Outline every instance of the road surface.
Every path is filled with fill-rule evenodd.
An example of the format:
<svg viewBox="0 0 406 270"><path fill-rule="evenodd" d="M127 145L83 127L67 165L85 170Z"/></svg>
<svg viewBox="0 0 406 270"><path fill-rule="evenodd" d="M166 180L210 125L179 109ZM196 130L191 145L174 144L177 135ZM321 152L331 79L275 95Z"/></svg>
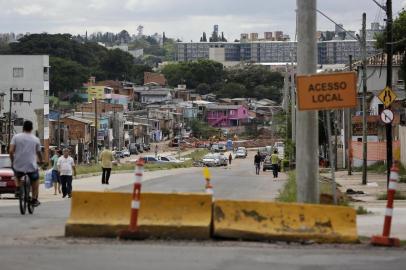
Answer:
<svg viewBox="0 0 406 270"><path fill-rule="evenodd" d="M67 270L76 269L165 269L169 270L192 269L351 269L404 269L406 262L404 249L392 250L371 248L365 245L345 246L333 246L307 245L279 243L226 242L220 241L192 242L172 241L121 242L114 239L80 239L64 238L64 224L69 214L70 200L51 195L52 191L42 191L42 204L33 215L21 216L18 212L17 201L9 199L0 199L0 270L36 269L40 270L55 269ZM256 177L251 158L244 160L235 160L229 168L211 168L215 197L217 198L273 200L284 183L285 175L275 182L272 178L270 171ZM177 170L146 172L143 184L143 191L180 192L203 192L205 182L202 175L202 167ZM118 174L112 176L111 185L102 187L99 176L74 181L74 190L102 190L106 189L124 192L130 192L133 174Z"/></svg>

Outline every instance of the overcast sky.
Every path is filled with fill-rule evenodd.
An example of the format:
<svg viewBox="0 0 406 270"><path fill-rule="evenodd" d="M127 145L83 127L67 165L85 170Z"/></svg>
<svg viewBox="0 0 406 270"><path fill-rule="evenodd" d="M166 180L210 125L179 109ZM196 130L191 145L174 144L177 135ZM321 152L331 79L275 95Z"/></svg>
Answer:
<svg viewBox="0 0 406 270"><path fill-rule="evenodd" d="M135 33L138 25L143 25L145 34L161 33L165 31L168 37L180 38L184 41L198 41L203 31L210 33L214 24L218 24L229 40L239 39L239 34L245 32L259 32L261 37L263 32L281 30L289 34L294 38L295 28L295 16L296 0L29 0L0 0L0 32L31 33L45 32L52 33L61 33L84 34L86 30L90 33L100 31L120 32L123 28L131 33ZM339 23L343 23L347 30L359 30L361 25L362 12L367 12L367 23L377 20L382 23L385 15L371 0L318 0L318 9ZM319 15L318 20L318 30L324 30L334 29L334 25ZM404 6L406 9L406 0L393 0L393 10L395 16ZM382 3L387 1L377 0Z"/></svg>

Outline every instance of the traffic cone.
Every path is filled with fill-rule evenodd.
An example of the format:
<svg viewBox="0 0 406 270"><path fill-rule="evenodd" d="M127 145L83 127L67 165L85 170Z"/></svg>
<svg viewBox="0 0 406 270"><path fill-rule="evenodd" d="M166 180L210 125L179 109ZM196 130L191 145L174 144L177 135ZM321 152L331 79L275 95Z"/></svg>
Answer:
<svg viewBox="0 0 406 270"><path fill-rule="evenodd" d="M390 179L388 187L387 196L387 203L384 222L383 235L381 236L373 236L371 240L372 245L382 246L386 246L399 247L400 245L400 240L397 238L393 238L389 237L390 235L391 226L393 211L393 207L394 197L396 190L397 183L399 179L399 170L397 166L397 162L395 161L391 169L390 175Z"/></svg>

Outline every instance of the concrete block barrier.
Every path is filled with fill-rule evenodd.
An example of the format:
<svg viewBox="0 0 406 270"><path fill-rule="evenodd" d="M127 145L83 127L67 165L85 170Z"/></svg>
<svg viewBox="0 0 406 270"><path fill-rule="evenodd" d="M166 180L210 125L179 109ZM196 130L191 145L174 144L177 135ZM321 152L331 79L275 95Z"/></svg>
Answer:
<svg viewBox="0 0 406 270"><path fill-rule="evenodd" d="M140 233L149 237L154 238L189 239L209 239L210 235L212 211L212 196L205 194L195 194L141 193L141 203L139 215L139 227ZM118 231L129 228L130 216L131 194L127 193L109 192L73 192L72 197L71 212L65 227L65 236L84 237L117 237Z"/></svg>
<svg viewBox="0 0 406 270"><path fill-rule="evenodd" d="M358 241L356 222L356 214L355 210L349 207L324 205L302 204L249 201L218 200L214 202L213 215L214 237L233 239L258 240L283 240L290 241L313 240L318 242L333 243L354 243Z"/></svg>

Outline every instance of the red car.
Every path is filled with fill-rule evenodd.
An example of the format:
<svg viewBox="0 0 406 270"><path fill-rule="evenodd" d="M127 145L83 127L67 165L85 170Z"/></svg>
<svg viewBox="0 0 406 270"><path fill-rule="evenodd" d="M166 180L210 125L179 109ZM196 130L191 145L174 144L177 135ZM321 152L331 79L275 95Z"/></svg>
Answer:
<svg viewBox="0 0 406 270"><path fill-rule="evenodd" d="M4 194L9 193L14 194L16 190L15 180L14 173L11 167L11 162L10 158L8 154L0 154L0 194Z"/></svg>

